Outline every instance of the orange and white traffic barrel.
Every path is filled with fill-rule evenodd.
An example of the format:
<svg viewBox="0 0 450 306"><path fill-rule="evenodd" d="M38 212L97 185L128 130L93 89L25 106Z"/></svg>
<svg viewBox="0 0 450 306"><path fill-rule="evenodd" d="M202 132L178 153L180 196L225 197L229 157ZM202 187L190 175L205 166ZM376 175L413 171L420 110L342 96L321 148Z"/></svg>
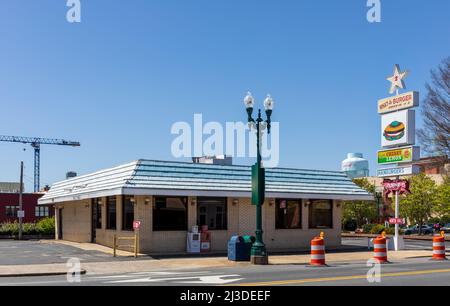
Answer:
<svg viewBox="0 0 450 306"><path fill-rule="evenodd" d="M315 237L315 238L311 240L311 259L310 264L314 266L325 266L325 248L324 237L324 233L322 232L319 237Z"/></svg>
<svg viewBox="0 0 450 306"><path fill-rule="evenodd" d="M443 232L442 231L440 236L434 236L433 239L433 255L432 259L435 260L444 260L446 259L445 240L445 236Z"/></svg>
<svg viewBox="0 0 450 306"><path fill-rule="evenodd" d="M374 239L374 258L377 262L382 263L387 263L388 261L387 253L386 238L384 234L384 232L382 235Z"/></svg>

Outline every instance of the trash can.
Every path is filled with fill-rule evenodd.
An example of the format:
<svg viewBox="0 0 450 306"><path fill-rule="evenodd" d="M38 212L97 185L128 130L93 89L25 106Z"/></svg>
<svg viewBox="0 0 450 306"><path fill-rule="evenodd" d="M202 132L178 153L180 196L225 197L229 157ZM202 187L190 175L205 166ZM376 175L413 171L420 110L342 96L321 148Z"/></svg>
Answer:
<svg viewBox="0 0 450 306"><path fill-rule="evenodd" d="M243 251L244 253L247 261L250 261L251 253L251 249L256 240L257 239L253 236L250 236L246 235L248 236L243 236L243 244L244 242Z"/></svg>
<svg viewBox="0 0 450 306"><path fill-rule="evenodd" d="M228 243L228 259L231 261L250 261L250 256L251 248L255 240L255 238L251 236L232 236Z"/></svg>

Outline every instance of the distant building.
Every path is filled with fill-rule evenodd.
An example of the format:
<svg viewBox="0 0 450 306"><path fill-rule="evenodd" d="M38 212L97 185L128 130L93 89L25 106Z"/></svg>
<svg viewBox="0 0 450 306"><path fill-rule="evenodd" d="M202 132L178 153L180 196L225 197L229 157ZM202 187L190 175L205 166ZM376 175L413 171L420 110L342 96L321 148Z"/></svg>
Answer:
<svg viewBox="0 0 450 306"><path fill-rule="evenodd" d="M435 157L425 157L420 159L420 161L416 162L415 165L418 165L423 173L433 175L437 174L446 175L450 174L450 164L448 160L449 159L444 157L446 156L439 156Z"/></svg>
<svg viewBox="0 0 450 306"><path fill-rule="evenodd" d="M18 182L0 182L0 193L19 193L20 191L20 183Z"/></svg>
<svg viewBox="0 0 450 306"><path fill-rule="evenodd" d="M31 194L26 192L23 196L23 210L25 211L25 215L24 222L35 222L45 217L53 215L53 207L49 206L38 206L38 199L44 194L36 193ZM19 193L0 193L0 223L9 222L13 222L18 221L17 213L19 210Z"/></svg>

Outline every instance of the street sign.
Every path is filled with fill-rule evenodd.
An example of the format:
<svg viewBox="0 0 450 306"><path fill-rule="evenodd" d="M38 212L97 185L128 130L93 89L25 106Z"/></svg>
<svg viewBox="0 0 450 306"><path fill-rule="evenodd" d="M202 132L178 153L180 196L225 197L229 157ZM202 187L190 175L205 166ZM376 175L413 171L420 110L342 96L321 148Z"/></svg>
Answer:
<svg viewBox="0 0 450 306"><path fill-rule="evenodd" d="M17 211L17 217L20 218L24 218L25 216L25 211L24 210L21 210Z"/></svg>
<svg viewBox="0 0 450 306"><path fill-rule="evenodd" d="M252 166L252 205L263 205L265 198L265 169L263 168L258 167L258 163L257 163Z"/></svg>
<svg viewBox="0 0 450 306"><path fill-rule="evenodd" d="M392 168L378 169L377 172L377 176L380 177L390 177L401 176L417 174L420 172L420 167L416 165L411 165L409 166L394 167Z"/></svg>
<svg viewBox="0 0 450 306"><path fill-rule="evenodd" d="M141 225L141 221L133 221L133 229L135 230L139 230Z"/></svg>
<svg viewBox="0 0 450 306"><path fill-rule="evenodd" d="M395 96L382 99L378 100L378 113L381 114L402 110L419 106L419 92L412 91L406 93Z"/></svg>
<svg viewBox="0 0 450 306"><path fill-rule="evenodd" d="M378 151L378 164L382 165L402 163L410 163L416 161L420 159L420 147L416 146L409 146L407 147L402 147L393 149L383 150Z"/></svg>
<svg viewBox="0 0 450 306"><path fill-rule="evenodd" d="M404 225L406 223L404 218L389 218L389 224L393 225L397 224L400 225Z"/></svg>

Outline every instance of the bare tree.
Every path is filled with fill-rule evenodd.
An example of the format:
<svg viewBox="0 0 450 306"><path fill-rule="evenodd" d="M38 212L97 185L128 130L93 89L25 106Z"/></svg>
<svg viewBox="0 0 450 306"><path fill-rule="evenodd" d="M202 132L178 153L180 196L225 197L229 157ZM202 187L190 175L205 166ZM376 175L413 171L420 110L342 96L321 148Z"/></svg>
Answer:
<svg viewBox="0 0 450 306"><path fill-rule="evenodd" d="M422 112L424 120L424 128L418 131L419 138L425 152L433 156L442 155L447 162L450 152L450 57L447 57L436 70L431 70L431 84L427 83L426 88L428 92L422 107Z"/></svg>

